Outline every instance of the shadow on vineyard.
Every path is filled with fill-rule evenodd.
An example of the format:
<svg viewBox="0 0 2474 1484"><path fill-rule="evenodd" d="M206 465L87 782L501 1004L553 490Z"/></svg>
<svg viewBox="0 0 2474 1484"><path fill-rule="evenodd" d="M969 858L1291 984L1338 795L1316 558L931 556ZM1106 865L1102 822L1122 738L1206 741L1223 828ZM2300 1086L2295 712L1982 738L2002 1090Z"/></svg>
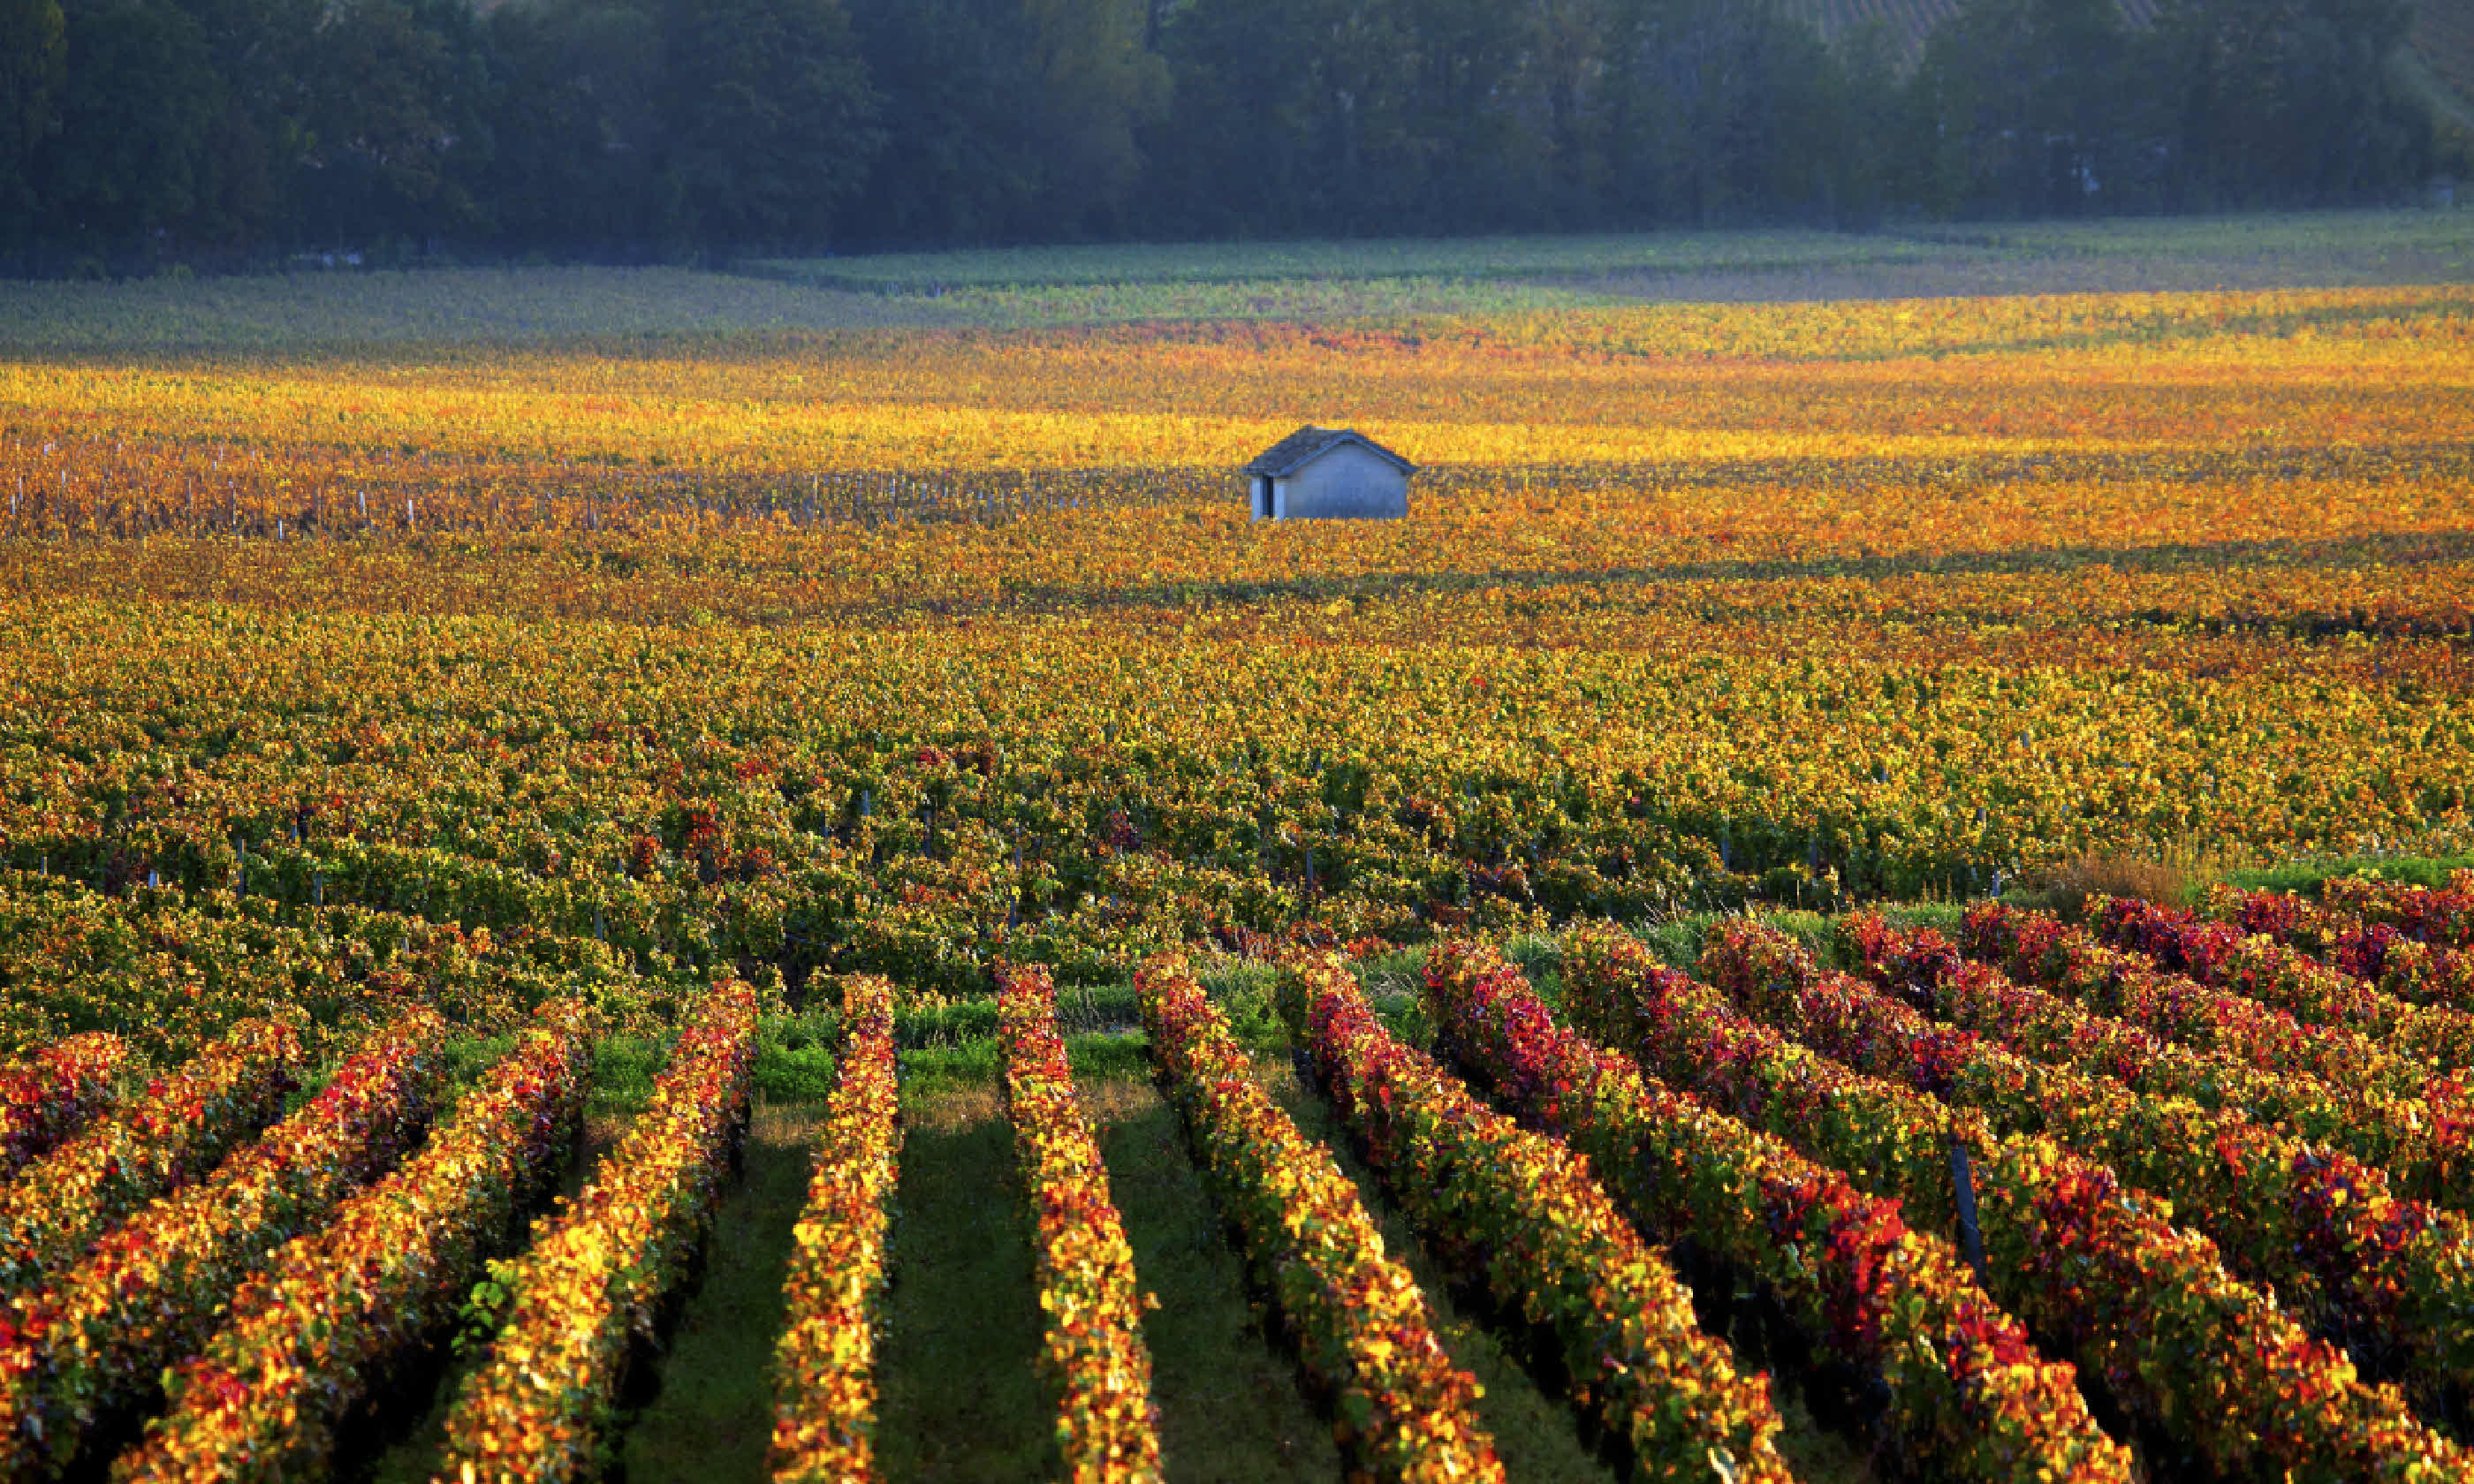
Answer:
<svg viewBox="0 0 2474 1484"><path fill-rule="evenodd" d="M1085 1093L1142 1282L1161 1305L1144 1316L1145 1334L1153 1359L1153 1398L1160 1410L1162 1448L1176 1476L1203 1480L1328 1480L1339 1469L1327 1424L1303 1400L1291 1358L1265 1328L1276 1325L1255 1293L1185 1150L1176 1115L1146 1083L1093 1082Z"/></svg>
<svg viewBox="0 0 2474 1484"><path fill-rule="evenodd" d="M772 1431L773 1344L783 1327L790 1230L807 1199L819 1110L813 1106L775 1104L757 1108L742 1149L742 1173L718 1207L704 1251L702 1275L659 1345L643 1399L628 1421L616 1475L636 1484L761 1476Z"/></svg>
<svg viewBox="0 0 2474 1484"><path fill-rule="evenodd" d="M885 1334L875 1416L885 1472L895 1478L974 1478L1031 1481L1054 1476L1053 1424L1034 1367L1040 1336L1030 1240L1013 1159L1011 1132L990 1093L982 1089L930 1110L905 1126L889 1251L890 1284L885 1297Z"/></svg>
<svg viewBox="0 0 2474 1484"><path fill-rule="evenodd" d="M2322 572L2337 578L2353 569L2464 563L2474 556L2474 534L2449 534L2336 542L2226 542L2214 545L2056 549L2031 552L1957 550L1907 557L1861 555L1803 562L1757 561L1686 562L1579 574L1510 570L1456 574L1390 573L1294 582L1089 589L1011 588L982 607L938 602L932 610L945 617L1116 609L1139 611L1213 608L1394 600L1404 596L1481 593L1516 611L1524 594L1613 583L1696 585L1707 589L1670 595L1709 623L1793 617L1803 594L1778 591L1763 605L1761 585L1794 586L1813 579L1863 583L1933 576L2005 575L2073 571L2099 562L2113 568L2162 573L2220 571L2230 566ZM2358 608L2348 611L2177 612L2158 606L2123 616L2156 626L2187 626L2211 634L2255 631L2309 639L2353 634L2462 639L2474 635L2474 611L2386 616ZM1998 625L2001 612L1951 608L1933 616L1963 624Z"/></svg>

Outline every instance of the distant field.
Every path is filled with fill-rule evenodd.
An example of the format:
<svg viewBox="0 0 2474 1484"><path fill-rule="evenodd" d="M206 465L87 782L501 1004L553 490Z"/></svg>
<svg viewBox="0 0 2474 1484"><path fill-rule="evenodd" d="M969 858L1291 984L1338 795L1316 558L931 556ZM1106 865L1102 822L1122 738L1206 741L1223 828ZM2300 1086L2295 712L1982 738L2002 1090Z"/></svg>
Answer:
<svg viewBox="0 0 2474 1484"><path fill-rule="evenodd" d="M763 261L740 265L745 269L839 288L914 291L977 286L1073 285L1305 279L1537 278L1616 272L1733 270L1921 260L1936 255L1936 247L1890 237L1810 231L1753 231L1441 239L1033 248Z"/></svg>
<svg viewBox="0 0 2474 1484"><path fill-rule="evenodd" d="M1580 276L1564 282L1481 274L1468 276L1412 275L1253 277L1240 276L1197 279L947 284L929 282L883 290L890 300L932 307L969 323L1007 326L1072 325L1151 321L1266 320L1316 323L1356 323L1435 315L1487 314L1555 309L1628 301L1619 286L1600 287L1600 275Z"/></svg>
<svg viewBox="0 0 2474 1484"><path fill-rule="evenodd" d="M2390 210L1997 224L1922 229L1920 235L1952 245L1966 244L1992 249L2012 256L2141 256L2200 260L2280 255L2300 259L2342 253L2426 254L2443 257L2461 271L2474 259L2474 211Z"/></svg>
<svg viewBox="0 0 2474 1484"><path fill-rule="evenodd" d="M1935 227L1879 233L1804 231L1677 232L1546 237L1056 247L750 261L740 271L837 288L910 293L950 292L969 288L1230 283L1244 280L1567 279L1596 275L1724 273L2019 260L2055 255L2205 259L2265 254L2298 256L2354 251L2420 252L2474 259L2474 214L2420 209Z"/></svg>
<svg viewBox="0 0 2474 1484"><path fill-rule="evenodd" d="M955 318L929 305L684 269L526 268L311 273L183 280L169 278L110 283L0 282L0 355L12 358L67 353L146 354L423 344L512 344L660 336L749 334L932 324Z"/></svg>
<svg viewBox="0 0 2474 1484"><path fill-rule="evenodd" d="M924 302L984 323L1035 324L1166 320L1265 319L1316 323L1535 310L1634 301L1633 279L1818 271L1859 273L1982 256L1978 249L1884 236L1806 231L1764 231L1568 236L1056 247L741 262L738 272L787 282Z"/></svg>
<svg viewBox="0 0 2474 1484"><path fill-rule="evenodd" d="M2389 211L1964 227L1866 234L1796 231L1082 247L746 261L728 274L684 269L535 268L331 273L114 283L0 283L0 349L12 358L153 357L582 344L603 347L796 341L839 331L967 326L1031 327L1150 322L1266 321L1315 324L1371 323L1665 302L1820 301L1996 296L2454 284L2474 279L2474 211Z"/></svg>
<svg viewBox="0 0 2474 1484"><path fill-rule="evenodd" d="M2474 212L2377 211L1965 227L1865 234L1781 231L1370 241L1065 247L743 262L739 271L783 281L927 303L982 323L1029 324L1201 319L1367 320L1436 314L1477 314L1647 301L1824 300L2027 294L2369 286L2465 282L2474 260Z"/></svg>

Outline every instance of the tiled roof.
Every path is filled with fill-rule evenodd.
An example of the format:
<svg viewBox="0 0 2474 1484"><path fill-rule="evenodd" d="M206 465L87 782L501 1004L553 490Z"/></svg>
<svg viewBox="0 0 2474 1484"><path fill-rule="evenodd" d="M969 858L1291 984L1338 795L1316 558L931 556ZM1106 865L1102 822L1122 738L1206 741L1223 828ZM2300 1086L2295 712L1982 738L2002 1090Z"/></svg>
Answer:
<svg viewBox="0 0 2474 1484"><path fill-rule="evenodd" d="M1303 427L1279 441L1245 467L1246 474L1281 477L1344 443L1353 443L1364 447L1397 467L1404 473L1414 472L1415 467L1408 460L1351 430L1309 426Z"/></svg>

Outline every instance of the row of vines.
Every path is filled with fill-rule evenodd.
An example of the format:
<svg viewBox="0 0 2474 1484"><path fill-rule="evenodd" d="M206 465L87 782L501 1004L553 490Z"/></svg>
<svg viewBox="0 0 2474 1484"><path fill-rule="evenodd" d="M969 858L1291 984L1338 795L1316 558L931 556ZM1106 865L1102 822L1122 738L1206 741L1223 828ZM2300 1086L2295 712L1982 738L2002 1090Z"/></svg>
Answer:
<svg viewBox="0 0 2474 1484"><path fill-rule="evenodd" d="M1996 902L1969 909L1956 941L1871 913L1845 917L1821 950L1749 918L1718 922L1692 978L1613 927L1582 925L1558 942L1551 998L1491 946L1449 938L1426 953L1416 1042L1377 1013L1340 954L1279 947L1273 1002L1366 1191L1265 1095L1267 1077L1179 951L1147 959L1134 987L1158 1082L1182 1118L1194 1161L1348 1453L1388 1477L1500 1477L1472 1382L1439 1340L1417 1284L1383 1250L1363 1202L1377 1188L1443 1266L1560 1353L1562 1383L1642 1477L1789 1478L1769 1367L1747 1368L1696 1286L1750 1287L1803 1338L1783 1378L1824 1362L1863 1378L1876 1466L1945 1476L2123 1479L2145 1470L2412 1479L2458 1477L2474 1348L2461 1077L2375 986L2387 959L2293 945L2413 944L2438 956L2474 947L2474 876L2438 890L2336 881L2320 899L2222 890L2195 913L2098 898L2084 929ZM13 1155L0 1349L0 1469L10 1477L285 1478L328 1468L355 1411L492 1300L476 1356L444 1407L443 1479L587 1478L612 1456L617 1398L697 1260L746 1122L761 994L726 978L682 994L666 1071L578 1193L537 1216L571 1152L605 1009L573 994L543 997L470 1089L448 1095L445 1019L416 996L323 1024L295 1005L233 1022L142 1086L121 1073L162 1051L105 1031L68 1036L0 1070ZM1076 1479L1164 1477L1140 1284L1056 1026L1056 991L1042 968L996 970L1005 1111L1014 1129L1059 1467ZM840 1077L818 1137L777 1354L776 1479L872 1478L876 1349L900 1249L898 986L864 974L837 983ZM2339 1080L2310 1056L2327 1037L2375 1058ZM318 1055L339 1059L313 1099L283 1115ZM2288 1010L2241 989L2316 984ZM2273 964L2228 988L2210 964ZM2105 945L2139 933L2180 957Z"/></svg>

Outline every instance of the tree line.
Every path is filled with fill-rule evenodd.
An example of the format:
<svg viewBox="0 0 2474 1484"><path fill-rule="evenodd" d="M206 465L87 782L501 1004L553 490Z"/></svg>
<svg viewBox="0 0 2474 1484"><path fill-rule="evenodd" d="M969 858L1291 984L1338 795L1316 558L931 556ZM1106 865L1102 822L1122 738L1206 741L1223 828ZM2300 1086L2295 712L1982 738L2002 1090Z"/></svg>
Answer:
<svg viewBox="0 0 2474 1484"><path fill-rule="evenodd" d="M0 0L0 266L39 274L132 272L181 261L220 267L318 250L400 261L444 254L677 261L748 251L1084 240L1407 234L2161 212L2394 200L2442 163L2429 120L2392 71L2411 16L2405 0L2162 0L2150 24L2129 25L2116 0L1969 0L1916 45L1877 26L1825 36L1779 0Z"/></svg>

